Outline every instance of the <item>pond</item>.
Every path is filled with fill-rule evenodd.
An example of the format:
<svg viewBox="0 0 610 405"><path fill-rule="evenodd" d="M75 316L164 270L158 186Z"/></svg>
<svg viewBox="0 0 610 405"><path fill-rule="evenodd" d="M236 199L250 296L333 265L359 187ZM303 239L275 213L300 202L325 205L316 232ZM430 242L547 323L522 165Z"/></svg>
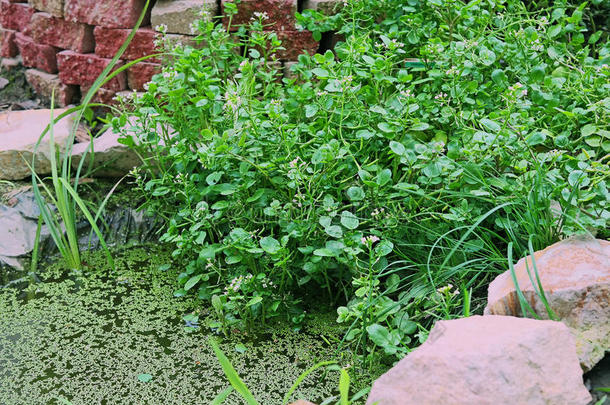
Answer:
<svg viewBox="0 0 610 405"><path fill-rule="evenodd" d="M229 385L207 340L214 333L205 325L210 312L193 297L174 298L175 270L162 270L172 259L163 247L150 246L143 248L134 248L114 253L118 268L114 272L107 269L101 253L84 254L87 267L80 273L66 270L57 262L33 277L31 283L15 283L0 290L0 403L9 405L26 403L55 404L66 398L74 404L172 404L207 403ZM279 404L294 381L303 371L322 360L339 360L343 366L353 361L349 353L335 354L335 343L341 335L334 325L334 314L318 314L307 321L301 332L291 331L289 326L280 323L259 328L254 337L236 331L230 339L216 338L240 375L258 400L264 404ZM306 378L292 399L306 398L319 403L337 394L339 372L329 372L325 377L321 371ZM370 384L374 376L364 371L352 385L352 392ZM200 315L200 324L186 323L182 316L194 312ZM234 393L224 403L241 404L243 400Z"/></svg>

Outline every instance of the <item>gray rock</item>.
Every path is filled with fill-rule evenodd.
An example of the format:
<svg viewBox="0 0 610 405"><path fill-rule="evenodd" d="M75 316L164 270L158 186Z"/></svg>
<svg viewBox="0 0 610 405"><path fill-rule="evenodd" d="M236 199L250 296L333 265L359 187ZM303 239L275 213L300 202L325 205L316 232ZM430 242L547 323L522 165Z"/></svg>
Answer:
<svg viewBox="0 0 610 405"><path fill-rule="evenodd" d="M194 35L191 29L191 24L198 19L200 19L199 13L203 10L207 10L211 16L215 16L218 11L218 5L216 0L159 0L152 9L151 16L151 23L152 27L167 26L166 33Z"/></svg>

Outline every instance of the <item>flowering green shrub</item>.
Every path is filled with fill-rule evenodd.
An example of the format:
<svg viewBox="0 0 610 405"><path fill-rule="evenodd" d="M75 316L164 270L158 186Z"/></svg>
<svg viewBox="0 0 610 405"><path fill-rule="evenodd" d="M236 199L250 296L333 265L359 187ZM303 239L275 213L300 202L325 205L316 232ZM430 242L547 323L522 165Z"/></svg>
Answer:
<svg viewBox="0 0 610 405"><path fill-rule="evenodd" d="M232 35L230 28L204 20L198 24L202 49L178 46L170 50L173 63L153 79L146 93L133 101L132 125L122 139L146 159L137 182L148 198L147 209L169 218L162 240L176 245L174 256L186 262L177 296L194 291L202 298L211 300L224 328L287 314L297 324L303 317L303 298L341 305L338 320L350 324L346 340L373 354L380 346L387 355L404 354L414 333L423 341L432 320L459 315L468 289L484 289L486 276L505 269L505 246L512 241L520 254L526 251L529 235L538 249L576 231L598 231L607 237L610 134L608 130L610 48L602 31L590 32L582 21L583 7L559 6L533 13L516 1L471 2L434 0L370 1L346 1L340 13L328 19L315 11L297 17L302 26L314 30L338 29L345 39L331 53L300 56L290 78L282 78L281 66L274 56L280 44L275 34L264 32L264 14ZM117 127L128 122L125 115L114 120Z"/></svg>

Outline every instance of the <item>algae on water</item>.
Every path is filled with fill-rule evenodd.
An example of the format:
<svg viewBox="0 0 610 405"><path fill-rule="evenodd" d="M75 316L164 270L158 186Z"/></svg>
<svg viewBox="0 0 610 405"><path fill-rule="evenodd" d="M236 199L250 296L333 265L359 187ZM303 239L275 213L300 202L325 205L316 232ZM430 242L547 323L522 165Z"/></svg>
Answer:
<svg viewBox="0 0 610 405"><path fill-rule="evenodd" d="M207 342L208 329L203 321L198 329L186 327L182 317L193 310L205 316L204 304L188 297L178 299L173 297L175 275L158 269L171 261L170 255L158 246L126 250L117 256L117 272L112 274L104 266L102 253L85 254L84 259L88 266L81 274L69 273L56 264L40 275L42 282L33 284L24 290L9 288L0 289L0 403L8 405L33 404L56 404L59 396L75 404L206 404L229 384ZM236 369L259 401L264 404L280 404L282 397L299 374L318 361L332 359L332 349L326 347L323 339L314 334L292 332L283 328L266 330L266 337L251 341L225 341L222 348L232 360ZM321 372L307 378L294 397L321 401L335 393L338 383L338 373L330 373L321 381ZM234 393L227 399L226 404L242 404L242 400ZM362 385L371 382L372 376L360 378ZM153 378L140 378L148 374Z"/></svg>

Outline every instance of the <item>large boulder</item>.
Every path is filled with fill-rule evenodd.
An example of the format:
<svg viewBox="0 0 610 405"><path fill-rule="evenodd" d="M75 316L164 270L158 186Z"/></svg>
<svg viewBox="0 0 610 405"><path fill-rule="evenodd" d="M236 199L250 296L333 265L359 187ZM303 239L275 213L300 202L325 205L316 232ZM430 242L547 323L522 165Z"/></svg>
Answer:
<svg viewBox="0 0 610 405"><path fill-rule="evenodd" d="M426 342L403 359L374 383L367 401L367 405L427 405L440 404L449 405L478 404L579 405L588 403L591 397L583 383L582 373L575 351L574 341L567 327L560 322L500 316L474 316L467 318L437 322Z"/></svg>
<svg viewBox="0 0 610 405"><path fill-rule="evenodd" d="M28 165L32 163L35 148L40 136L51 120L51 110L37 110L11 111L0 113L0 179L9 180L17 180L24 179L32 174ZM36 151L35 169L38 174L43 175L49 174L51 170L50 159L50 135L48 132ZM67 116L54 125L53 135L56 146L60 150L64 148L66 141L70 135L70 131L73 125L73 116ZM55 118L66 110L58 109L53 112Z"/></svg>
<svg viewBox="0 0 610 405"><path fill-rule="evenodd" d="M535 263L548 303L559 319L571 329L576 340L577 351L583 371L590 370L604 355L605 351L610 349L610 242L604 240L573 238L555 244L534 254ZM506 271L495 279L490 285L488 291L488 303L484 314L523 316L510 271ZM535 292L526 268L526 259L522 258L515 266L515 272L519 286L527 300L540 317L548 319L548 314L543 302ZM535 278L531 257L527 256L527 263L533 279Z"/></svg>

